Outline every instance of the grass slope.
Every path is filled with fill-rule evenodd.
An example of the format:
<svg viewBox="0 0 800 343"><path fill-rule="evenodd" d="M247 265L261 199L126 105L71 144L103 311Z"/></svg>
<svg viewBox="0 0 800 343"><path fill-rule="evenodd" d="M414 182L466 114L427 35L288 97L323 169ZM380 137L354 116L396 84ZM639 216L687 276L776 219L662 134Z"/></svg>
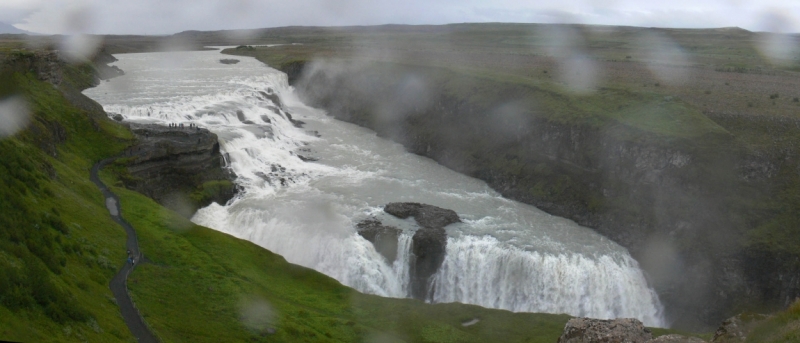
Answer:
<svg viewBox="0 0 800 343"><path fill-rule="evenodd" d="M133 340L119 313L108 286L109 281L124 260L124 232L107 216L102 195L89 180L89 169L93 162L103 157L115 154L129 143L131 136L124 128L109 121L98 121L69 104L61 93L49 84L38 81L34 75L4 68L0 73L0 101L7 101L13 96L25 98L30 112L28 128L0 141L0 224L0 332L0 339L19 341L82 341L105 342Z"/></svg>
<svg viewBox="0 0 800 343"><path fill-rule="evenodd" d="M793 305L786 310L773 316L757 325L747 336L746 343L772 343L795 342L800 342L800 301L796 301Z"/></svg>

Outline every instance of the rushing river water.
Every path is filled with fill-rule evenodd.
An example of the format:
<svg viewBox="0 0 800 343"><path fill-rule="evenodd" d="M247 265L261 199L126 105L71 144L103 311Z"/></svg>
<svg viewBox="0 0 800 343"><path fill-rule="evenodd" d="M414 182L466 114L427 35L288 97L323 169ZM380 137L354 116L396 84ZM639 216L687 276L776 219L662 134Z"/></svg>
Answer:
<svg viewBox="0 0 800 343"><path fill-rule="evenodd" d="M410 243L415 227L413 219L401 220L385 214L380 207L390 202L416 201L455 210L464 222L447 226L448 242L444 263L434 278L432 302L460 302L515 311L561 313L599 318L635 317L650 326L664 326L661 304L636 263L624 248L572 221L544 213L534 207L503 198L479 180L456 173L430 160L407 152L400 145L378 137L372 131L341 122L301 103L287 84L286 75L248 57L236 65L221 64L218 51L118 54L118 65L127 74L85 91L86 95L101 103L107 112L122 114L126 121L156 123L194 123L217 134L229 164L244 192L224 206L213 204L197 212L192 221L253 242L284 256L288 261L320 271L359 291L391 297L409 297L409 273ZM373 216L402 229L396 262L388 263L369 243L355 232L355 222ZM288 116L306 123L301 129L291 123ZM273 102L275 93L284 105Z"/></svg>

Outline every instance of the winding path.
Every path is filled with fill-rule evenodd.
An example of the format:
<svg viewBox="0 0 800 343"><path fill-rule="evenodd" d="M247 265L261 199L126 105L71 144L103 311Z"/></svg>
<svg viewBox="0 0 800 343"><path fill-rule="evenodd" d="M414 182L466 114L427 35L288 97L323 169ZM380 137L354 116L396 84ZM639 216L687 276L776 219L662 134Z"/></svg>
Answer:
<svg viewBox="0 0 800 343"><path fill-rule="evenodd" d="M143 255L139 249L138 241L136 233L132 226L122 218L119 205L119 198L112 192L108 188L100 179L98 175L99 170L109 163L119 157L112 157L101 161L95 164L91 169L90 176L91 181L100 189L104 196L107 208L113 220L122 226L125 230L127 234L126 247L135 258L136 264L132 265L126 262L121 270L114 276L109 285L119 307L123 318L130 331L137 339L139 343L155 343L159 342L158 338L152 333L135 307L127 290L127 278L129 274L142 259Z"/></svg>

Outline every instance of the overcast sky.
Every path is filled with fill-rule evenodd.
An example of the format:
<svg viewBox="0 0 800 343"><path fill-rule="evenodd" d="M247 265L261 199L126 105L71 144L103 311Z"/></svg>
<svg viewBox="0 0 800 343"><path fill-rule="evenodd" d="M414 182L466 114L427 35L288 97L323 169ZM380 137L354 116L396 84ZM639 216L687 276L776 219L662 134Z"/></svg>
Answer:
<svg viewBox="0 0 800 343"><path fill-rule="evenodd" d="M800 1L796 0L559 0L555 1L521 0L285 0L104 0L1 0L0 5L0 20L25 30L43 33L169 34L187 30L213 30L273 27L295 25L320 26L392 24L436 24L474 22L569 23L696 28L738 26L752 31L800 32Z"/></svg>

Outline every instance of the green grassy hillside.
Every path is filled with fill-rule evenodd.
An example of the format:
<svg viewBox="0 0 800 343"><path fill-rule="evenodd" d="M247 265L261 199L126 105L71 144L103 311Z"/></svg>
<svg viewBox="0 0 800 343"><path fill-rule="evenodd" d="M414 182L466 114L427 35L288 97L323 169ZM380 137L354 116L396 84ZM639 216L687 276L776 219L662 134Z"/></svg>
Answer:
<svg viewBox="0 0 800 343"><path fill-rule="evenodd" d="M747 338L746 343L771 343L794 342L800 342L800 301L796 301L793 305L786 310L777 314L762 322L757 324L750 333Z"/></svg>
<svg viewBox="0 0 800 343"><path fill-rule="evenodd" d="M0 139L0 224L0 333L0 339L24 341L83 341L104 342L133 340L120 315L107 283L124 261L124 232L107 216L102 195L89 180L89 169L95 160L118 153L129 143L132 135L122 127L107 120L100 120L72 106L53 85L37 80L34 74L5 67L0 72L0 102L7 102L14 98L24 98L29 111L27 128L13 136Z"/></svg>

